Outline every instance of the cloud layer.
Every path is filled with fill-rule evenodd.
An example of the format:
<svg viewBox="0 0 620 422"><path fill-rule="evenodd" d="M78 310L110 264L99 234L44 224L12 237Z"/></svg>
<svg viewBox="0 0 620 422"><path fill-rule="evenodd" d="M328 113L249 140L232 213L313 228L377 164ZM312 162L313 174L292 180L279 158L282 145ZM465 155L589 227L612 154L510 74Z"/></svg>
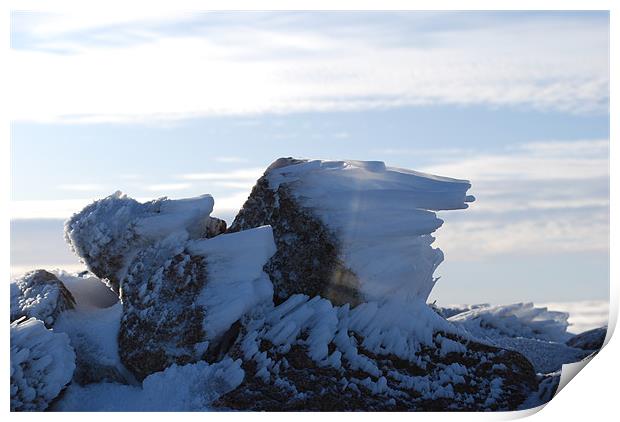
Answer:
<svg viewBox="0 0 620 422"><path fill-rule="evenodd" d="M31 121L147 121L212 115L345 110L424 104L479 104L521 106L570 112L607 112L609 100L608 15L585 13L554 14L410 12L394 13L335 12L331 13L219 13L152 16L148 19L82 16L62 16L26 13L12 14L12 118Z"/></svg>

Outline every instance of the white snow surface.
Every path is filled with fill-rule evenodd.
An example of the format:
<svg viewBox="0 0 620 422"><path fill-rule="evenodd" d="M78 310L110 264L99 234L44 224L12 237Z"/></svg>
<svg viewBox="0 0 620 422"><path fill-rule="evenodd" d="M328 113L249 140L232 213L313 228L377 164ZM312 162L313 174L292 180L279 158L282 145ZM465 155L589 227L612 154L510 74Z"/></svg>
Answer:
<svg viewBox="0 0 620 422"><path fill-rule="evenodd" d="M107 308L118 302L118 296L103 282L98 278L90 273L83 276L62 270L52 270L51 272L59 279L72 294L76 302L76 310L82 310Z"/></svg>
<svg viewBox="0 0 620 422"><path fill-rule="evenodd" d="M172 365L161 372L155 373L144 379L141 386L133 386L110 383L91 384L83 387L75 384L70 385L62 398L55 406L53 410L66 411L202 411L209 410L210 403L238 386L243 381L244 372L241 368L241 361L226 358L219 362L210 365L203 361L182 366Z"/></svg>
<svg viewBox="0 0 620 422"><path fill-rule="evenodd" d="M315 215L335 233L342 247L340 259L360 278L362 292L366 300L381 300L392 297L426 300L435 282L433 272L443 260L443 252L430 246L435 239L430 235L444 223L433 211L464 209L475 198L466 194L471 185L468 181L436 176L413 171L385 166L384 162L370 161L330 161L314 160L297 164L271 169L268 174L270 188L275 190L281 185L287 185L302 205L312 210Z"/></svg>
<svg viewBox="0 0 620 422"><path fill-rule="evenodd" d="M209 340L218 337L245 314L261 304L271 304L273 296L273 286L267 274L263 272L263 267L276 250L271 226L264 226L230 234L224 234L208 239L189 241L186 248L191 254L204 256L206 260L206 267L208 274L208 280L196 302L205 308L204 328Z"/></svg>
<svg viewBox="0 0 620 422"><path fill-rule="evenodd" d="M19 323L14 321L10 326L10 375L11 409L23 411L41 411L46 409L50 403L71 380L75 369L75 354L67 335L48 330L43 322L34 318Z"/></svg>

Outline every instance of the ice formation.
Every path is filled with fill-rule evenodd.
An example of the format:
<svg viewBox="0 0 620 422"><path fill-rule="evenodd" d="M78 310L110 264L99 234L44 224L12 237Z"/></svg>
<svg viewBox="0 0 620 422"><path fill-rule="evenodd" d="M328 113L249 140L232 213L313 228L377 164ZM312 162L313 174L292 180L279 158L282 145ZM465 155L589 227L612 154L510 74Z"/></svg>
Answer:
<svg viewBox="0 0 620 422"><path fill-rule="evenodd" d="M41 411L46 409L51 401L56 398L62 389L71 381L75 367L75 354L66 335L53 332L45 327L43 322L34 318L23 321L21 320L11 323L10 328L10 379L11 411Z"/></svg>
<svg viewBox="0 0 620 422"><path fill-rule="evenodd" d="M550 311L543 307L534 307L532 303L518 303L516 304L498 306L480 305L466 311L450 317L449 321L465 329L474 337L481 341L485 341L496 346L517 351L527 357L538 373L549 373L559 370L562 364L579 361L588 354L577 348L572 347L565 343L573 336L566 331L568 326L568 314L563 312Z"/></svg>
<svg viewBox="0 0 620 422"><path fill-rule="evenodd" d="M120 283L126 273L128 265L139 251L157 241L173 235L186 240L213 236L220 233L211 230L221 230L221 220L210 217L213 206L213 198L209 195L181 200L171 200L164 198L145 203L141 203L128 197L120 192L115 193L91 204L65 222L65 238L75 252L83 261L89 270L99 278L107 280L113 290L119 291Z"/></svg>
<svg viewBox="0 0 620 422"><path fill-rule="evenodd" d="M247 312L263 303L271 303L273 293L272 286L262 268L275 251L272 232L268 225L243 232L219 235L215 238L184 241L184 236L174 233L162 240L152 244L136 254L130 264L121 289L123 308L119 340L121 358L127 367L140 379L150 374L161 370L173 363L184 364L197 361L211 354L219 355L218 344L226 339L226 331Z"/></svg>
<svg viewBox="0 0 620 422"><path fill-rule="evenodd" d="M59 279L52 273L42 270L36 270L28 273L10 284L11 293L10 314L11 323L21 317L36 318L44 322L47 327L51 327L60 314L66 310L74 308L75 304L75 300L71 293Z"/></svg>
<svg viewBox="0 0 620 422"><path fill-rule="evenodd" d="M238 388L220 398L215 405L248 410L433 410L451 406L462 410L511 409L525 399L537 383L530 362L517 353L478 343L469 339L464 331L450 324L421 302L369 302L350 309L349 305L334 307L330 301L319 297L310 298L304 295L294 295L271 310L256 314L244 321L240 336L230 352L231 357L242 359L246 377Z"/></svg>
<svg viewBox="0 0 620 422"><path fill-rule="evenodd" d="M435 211L464 209L475 199L468 194L469 182L390 167L381 162L301 160L285 158L276 160L259 179L231 227L210 215L215 201L208 195L180 200L162 199L141 203L118 192L88 206L65 222L65 238L91 271L78 275L59 272L27 276L11 286L11 320L26 315L43 319L53 332L36 319L11 324L11 407L17 410L44 410L67 384L63 397L54 401L53 410L453 410L509 410L540 405L554 394L561 364L590 355L602 336L600 330L577 338L567 333L567 315L526 304L503 306L480 305L443 309L425 303L436 280L432 274L444 257L433 245L433 234L442 224Z"/></svg>
<svg viewBox="0 0 620 422"><path fill-rule="evenodd" d="M516 337L522 337L555 342L565 342L572 336L567 333L568 321L568 314L563 312L550 311L543 307L536 307L531 303L517 303L517 304L494 306L489 305L485 306L482 305L468 311L457 314L449 318L450 321L460 325L479 338Z"/></svg>
<svg viewBox="0 0 620 422"><path fill-rule="evenodd" d="M426 300L435 282L433 272L444 258L442 252L432 247L434 238L430 235L444 223L433 211L464 209L474 198L468 194L469 182L385 166L383 162L300 160L281 158L273 163L258 182L230 228L235 231L268 224L273 227L278 250L267 269L276 291L276 298L280 301L296 293L314 295L319 294L337 304L350 303L354 305L369 300L381 300L392 297Z"/></svg>

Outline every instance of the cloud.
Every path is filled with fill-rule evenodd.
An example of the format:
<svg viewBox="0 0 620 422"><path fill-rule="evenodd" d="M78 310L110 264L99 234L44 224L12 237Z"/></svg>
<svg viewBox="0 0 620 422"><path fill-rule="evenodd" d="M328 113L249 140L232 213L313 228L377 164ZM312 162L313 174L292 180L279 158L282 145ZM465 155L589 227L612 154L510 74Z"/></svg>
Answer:
<svg viewBox="0 0 620 422"><path fill-rule="evenodd" d="M103 185L95 184L63 184L56 187L61 190L72 191L84 192L97 191L101 191L107 189Z"/></svg>
<svg viewBox="0 0 620 422"><path fill-rule="evenodd" d="M264 172L264 168L251 168L247 169L239 169L230 171L199 173L190 173L177 176L182 179L190 180L213 181L224 181L228 182L239 181L248 181L251 183L246 187L251 187L254 183L262 174Z"/></svg>
<svg viewBox="0 0 620 422"><path fill-rule="evenodd" d="M157 121L201 116L351 110L431 104L523 106L576 113L593 111L607 113L609 100L608 18L585 15L539 14L534 18L497 14L410 13L395 14L243 13L199 14L167 17L153 16L147 23L132 15L120 23L105 19L85 20L76 27L80 17L19 16L20 24L11 36L17 46L9 53L12 66L11 84L12 116L16 120L92 122L119 121Z"/></svg>
<svg viewBox="0 0 620 422"><path fill-rule="evenodd" d="M192 187L192 185L188 183L169 183L165 184L159 184L149 185L145 187L146 190L154 192L164 192L184 190L188 189Z"/></svg>
<svg viewBox="0 0 620 422"><path fill-rule="evenodd" d="M229 164L230 163L244 163L248 161L248 159L243 157L229 156L225 156L223 157L216 157L213 159L217 162Z"/></svg>
<svg viewBox="0 0 620 422"><path fill-rule="evenodd" d="M471 191L476 197L476 201L463 213L440 213L446 221L446 226L437 232L437 243L451 259L468 259L507 253L545 254L550 252L589 251L607 253L609 248L609 140L585 140L573 142L560 142L530 143L507 149L499 153L452 159L446 162L426 167L422 171L456 177L465 177L473 183Z"/></svg>

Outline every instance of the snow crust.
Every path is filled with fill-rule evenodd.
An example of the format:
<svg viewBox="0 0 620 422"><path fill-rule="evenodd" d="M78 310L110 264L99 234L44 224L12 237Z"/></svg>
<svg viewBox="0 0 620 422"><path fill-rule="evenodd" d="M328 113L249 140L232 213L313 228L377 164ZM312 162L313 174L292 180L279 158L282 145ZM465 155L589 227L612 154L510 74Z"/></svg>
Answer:
<svg viewBox="0 0 620 422"><path fill-rule="evenodd" d="M10 356L10 372L11 410L28 411L41 411L46 409L50 403L71 380L75 367L75 354L66 334L56 333L46 328L43 322L34 318L21 322L17 321L10 324L10 341L11 345Z"/></svg>
<svg viewBox="0 0 620 422"><path fill-rule="evenodd" d="M384 162L372 161L331 161L313 160L280 167L274 166L268 173L269 187L275 191L281 185L287 185L302 205L311 209L316 216L334 232L341 243L341 260L360 278L362 291L366 300L380 300L390 297L426 300L435 282L433 272L443 260L443 252L430 246L435 239L430 235L444 223L433 211L464 209L475 199L465 193L471 187L468 181L436 176L413 171L385 166Z"/></svg>
<svg viewBox="0 0 620 422"><path fill-rule="evenodd" d="M54 410L65 411L203 411L210 410L209 405L223 394L237 387L243 381L244 375L240 360L234 361L228 357L221 361L210 365L203 361L192 364L180 366L174 364L161 372L155 373L145 378L140 386L133 386L114 383L103 383L81 386L72 384L65 393L62 400L57 405Z"/></svg>
<svg viewBox="0 0 620 422"><path fill-rule="evenodd" d="M208 340L218 337L245 314L259 305L271 303L273 295L273 286L267 275L263 271L263 267L276 250L271 226L265 226L232 234L223 234L210 239L192 241L188 242L187 249L191 254L203 256L206 260L206 266L208 281L195 302L204 307L205 311L204 327Z"/></svg>

